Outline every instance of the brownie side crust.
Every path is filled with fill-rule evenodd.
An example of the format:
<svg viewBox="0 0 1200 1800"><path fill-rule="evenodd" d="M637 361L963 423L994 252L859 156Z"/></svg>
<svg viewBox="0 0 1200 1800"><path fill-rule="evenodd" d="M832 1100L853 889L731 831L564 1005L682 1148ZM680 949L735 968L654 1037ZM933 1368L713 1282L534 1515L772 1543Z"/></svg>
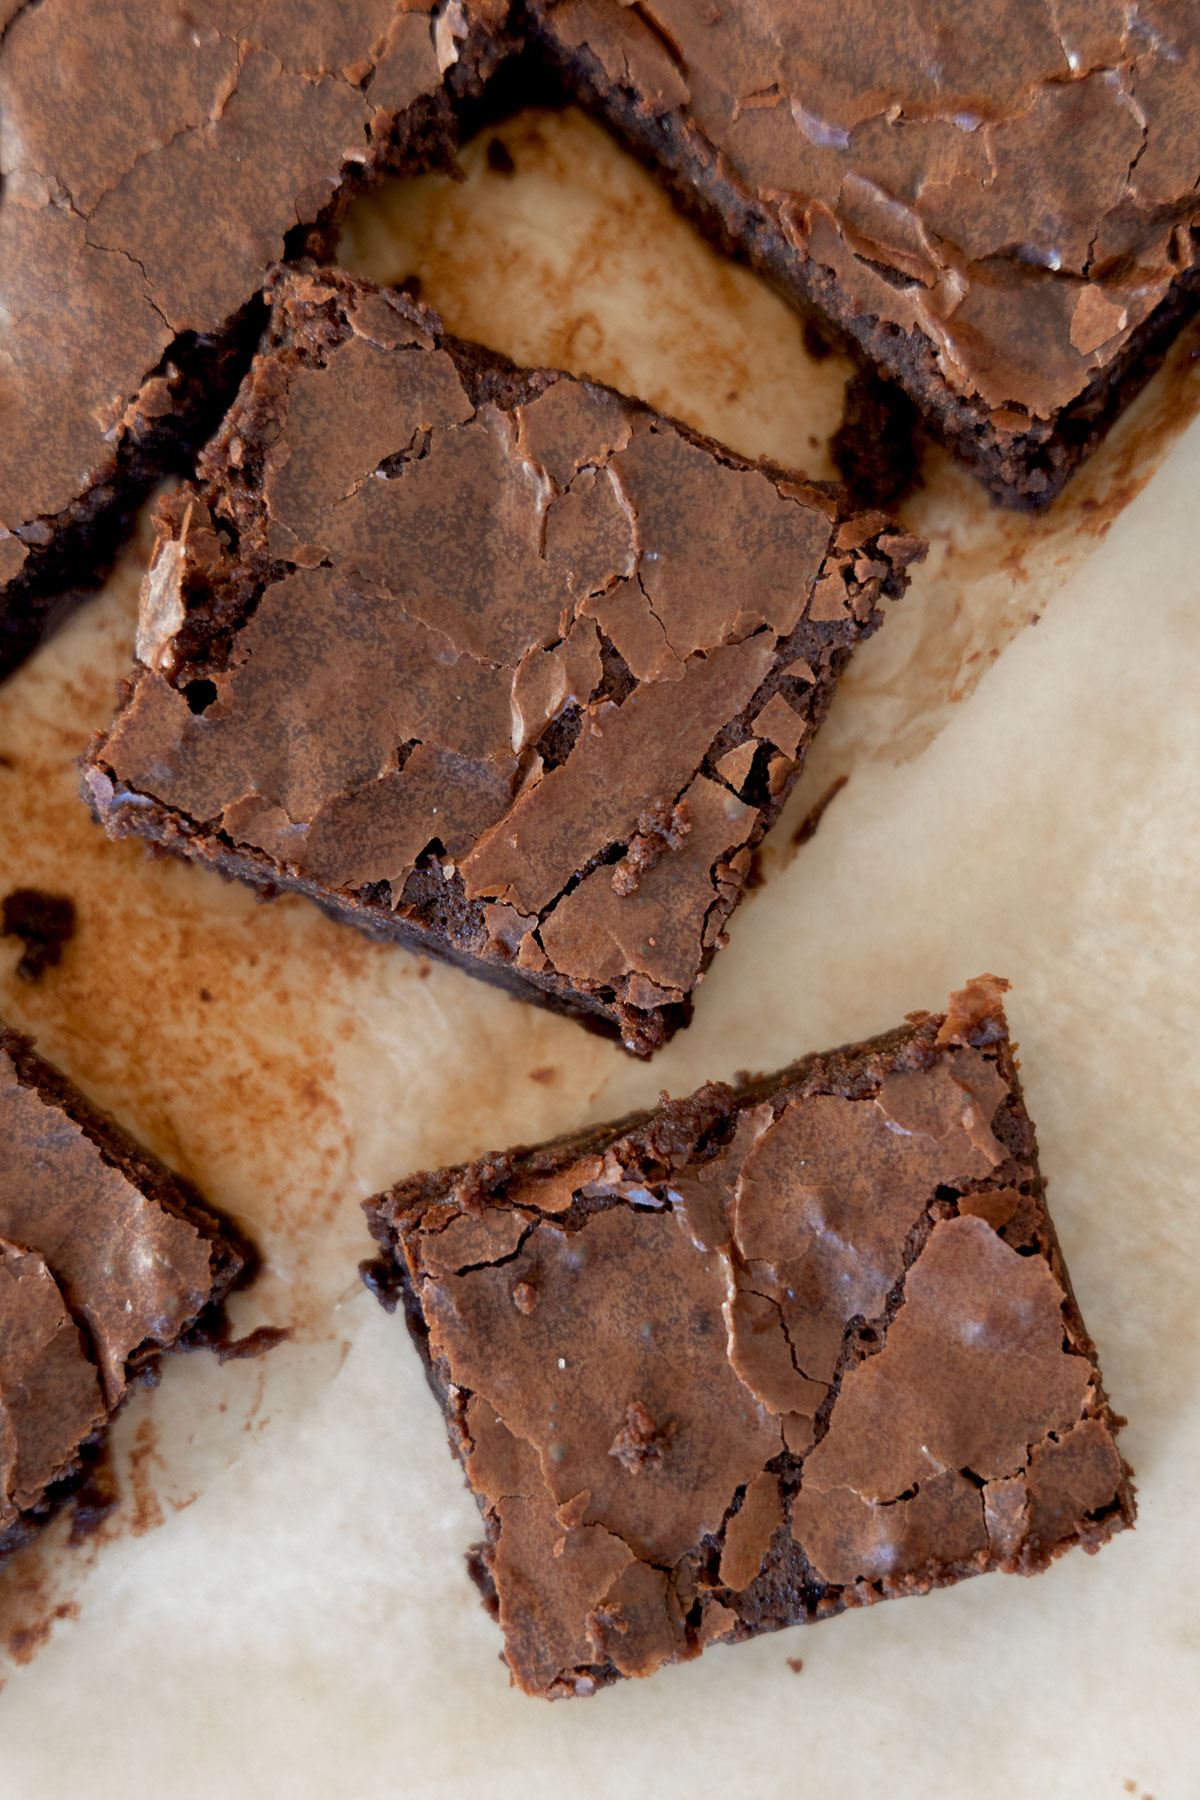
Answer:
<svg viewBox="0 0 1200 1800"><path fill-rule="evenodd" d="M406 1179L364 1205L381 1254L363 1275L389 1311L400 1302L484 1521L485 1539L467 1560L489 1610L500 1620L513 1681L549 1699L583 1693L726 1643L995 1570L1033 1574L1076 1543L1093 1552L1135 1517L1130 1475L1113 1442L1117 1426L1054 1234L996 977L981 977L951 999L948 1011L735 1088L718 1083L607 1127Z"/></svg>
<svg viewBox="0 0 1200 1800"><path fill-rule="evenodd" d="M36 1053L31 1042L0 1023L0 1564L17 1550L81 1482L132 1382L152 1373L160 1354L202 1337L219 1323L224 1297L252 1267L252 1252L229 1223L217 1217L191 1188L84 1098L62 1073Z"/></svg>
<svg viewBox="0 0 1200 1800"><path fill-rule="evenodd" d="M444 334L430 311L334 270L279 275L271 330L233 409L201 461L201 483L164 502L138 630L139 670L112 728L92 746L85 785L93 809L115 836L131 831L260 887L290 887L374 934L448 959L534 999L619 1033L630 1050L649 1055L684 1021L743 886L753 850L784 804L853 646L875 630L924 546L888 522L785 470L750 462L609 389L545 369L526 370Z"/></svg>

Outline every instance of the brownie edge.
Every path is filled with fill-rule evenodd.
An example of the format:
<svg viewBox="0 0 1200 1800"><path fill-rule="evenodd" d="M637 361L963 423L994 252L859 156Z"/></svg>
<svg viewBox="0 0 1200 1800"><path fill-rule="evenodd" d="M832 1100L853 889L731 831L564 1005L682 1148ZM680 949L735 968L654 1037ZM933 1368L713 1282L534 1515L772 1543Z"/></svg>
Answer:
<svg viewBox="0 0 1200 1800"><path fill-rule="evenodd" d="M1113 1442L1118 1426L1054 1235L997 977L981 976L951 998L945 1014L917 1014L887 1035L804 1060L735 1088L720 1082L605 1127L408 1178L364 1204L381 1255L362 1274L389 1311L400 1301L486 1528L468 1566L502 1632L511 1679L530 1695L579 1696L724 1643L993 1571L1034 1574L1075 1543L1092 1552L1135 1519L1130 1473Z"/></svg>

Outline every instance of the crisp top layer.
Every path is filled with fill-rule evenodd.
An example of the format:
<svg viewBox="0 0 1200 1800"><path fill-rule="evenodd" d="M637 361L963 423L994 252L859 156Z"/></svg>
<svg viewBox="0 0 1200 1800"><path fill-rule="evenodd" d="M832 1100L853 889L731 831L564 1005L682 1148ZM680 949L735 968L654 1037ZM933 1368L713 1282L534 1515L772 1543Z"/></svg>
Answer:
<svg viewBox="0 0 1200 1800"><path fill-rule="evenodd" d="M571 53L585 47L612 83L633 86L651 114L678 110L719 154L735 180L768 199L793 247L833 270L857 309L930 337L949 385L992 406L1047 418L1079 394L1096 371L1115 357L1196 255L1200 161L1200 12L1185 0L997 0L984 6L955 0L812 0L729 0L707 7L688 0L647 0L635 9L612 0L548 0L549 31Z"/></svg>
<svg viewBox="0 0 1200 1800"><path fill-rule="evenodd" d="M532 1693L583 1691L605 1665L638 1676L737 1631L781 1582L808 1592L882 1580L891 1588L997 1564L1035 1566L1117 1498L1123 1481L1087 1343L1067 1310L1036 1190L1031 1136L1000 1064L998 986L986 978L966 991L936 1034L917 1032L843 1083L852 1092L816 1092L804 1080L721 1107L721 1089L701 1093L706 1129L666 1112L593 1151L516 1166L500 1188L482 1165L425 1185L426 1200L375 1203L404 1246L437 1380L446 1392L467 1472L493 1527L490 1565L514 1675Z"/></svg>
<svg viewBox="0 0 1200 1800"><path fill-rule="evenodd" d="M795 647L800 632L814 662L825 666L871 624L881 581L921 549L874 514L840 523L829 495L705 449L668 421L591 384L546 371L481 380L438 339L430 315L346 278L297 276L280 284L273 350L260 356L208 465L229 464L217 483L170 508L144 595L138 650L147 667L97 757L122 797L151 797L326 888L357 890L381 882L398 908L417 862L436 853L469 902L484 903L488 941L522 968L618 990L633 1007L675 1002L688 992L742 885L750 841L812 732L819 672ZM202 686L188 679L196 615L258 556L265 572L231 650ZM326 312L337 322L333 348L299 351ZM239 561L215 534L223 509L240 519Z"/></svg>
<svg viewBox="0 0 1200 1800"><path fill-rule="evenodd" d="M35 1505L48 1485L71 1466L79 1446L119 1403L126 1388L127 1365L139 1352L171 1344L189 1327L214 1294L211 1242L193 1225L145 1195L66 1111L20 1076L12 1056L0 1045L0 1535L16 1513Z"/></svg>

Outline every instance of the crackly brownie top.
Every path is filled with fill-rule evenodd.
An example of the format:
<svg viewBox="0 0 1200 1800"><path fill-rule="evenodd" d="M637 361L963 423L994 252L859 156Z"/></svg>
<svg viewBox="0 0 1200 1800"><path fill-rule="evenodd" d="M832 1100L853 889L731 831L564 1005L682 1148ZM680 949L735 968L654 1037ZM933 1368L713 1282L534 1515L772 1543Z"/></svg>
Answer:
<svg viewBox="0 0 1200 1800"><path fill-rule="evenodd" d="M111 469L116 445L138 422L171 410L172 370L155 368L177 336L215 332L255 294L293 226L313 220L349 166L372 158L396 114L438 87L458 55L469 12L458 4L431 18L434 0L187 0L41 0L37 6L8 6L0 62L0 583L17 574L29 548L48 540L45 522ZM471 16L503 11L488 0L472 0Z"/></svg>
<svg viewBox="0 0 1200 1800"><path fill-rule="evenodd" d="M945 1019L922 1019L879 1051L814 1060L737 1098L717 1085L611 1136L406 1182L372 1206L405 1253L459 1450L493 1529L489 1561L512 1670L535 1693L585 1691L608 1671L636 1675L770 1620L781 1583L808 1594L880 1580L890 1592L941 1567L1037 1566L1094 1513L1115 1505L1123 1482L1088 1341L1063 1288L1032 1165L1033 1133L1014 1093L997 980L984 976L955 998Z"/></svg>
<svg viewBox="0 0 1200 1800"><path fill-rule="evenodd" d="M725 161L734 178L774 202L787 240L835 272L857 310L930 337L948 383L996 408L1046 418L1073 399L1121 350L1195 256L1200 166L1200 11L1187 0L914 0L883 7L875 0L719 0L645 0L636 9L610 0L546 0L551 33L573 52L584 46L612 83L633 89L651 115L679 108Z"/></svg>
<svg viewBox="0 0 1200 1800"><path fill-rule="evenodd" d="M873 624L879 591L921 547L874 513L843 519L828 494L724 454L632 401L553 371L514 371L439 336L435 316L403 299L333 273L282 278L273 333L207 461L209 486L171 502L144 594L137 649L147 667L97 757L108 802L153 797L330 889L383 889L400 908L410 875L428 851L483 908L490 950L522 967L621 991L634 1007L679 1000L690 988L746 873L749 841L812 730L814 697L840 653ZM236 555L219 534L235 525Z"/></svg>
<svg viewBox="0 0 1200 1800"><path fill-rule="evenodd" d="M141 1192L127 1173L61 1105L57 1094L38 1090L27 1043L0 1027L0 1534L15 1510L24 1510L71 1460L79 1444L120 1400L126 1387L127 1363L141 1350L174 1342L214 1294L211 1244L194 1225Z"/></svg>

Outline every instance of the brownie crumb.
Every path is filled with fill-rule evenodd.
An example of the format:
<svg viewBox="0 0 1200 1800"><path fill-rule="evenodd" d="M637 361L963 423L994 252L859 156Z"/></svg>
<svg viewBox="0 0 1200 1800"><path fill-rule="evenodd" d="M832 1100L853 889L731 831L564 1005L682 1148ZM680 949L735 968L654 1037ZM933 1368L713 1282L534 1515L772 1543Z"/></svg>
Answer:
<svg viewBox="0 0 1200 1800"><path fill-rule="evenodd" d="M381 1258L364 1260L359 1265L359 1274L364 1284L389 1314L394 1312L404 1293L404 1281L397 1267Z"/></svg>
<svg viewBox="0 0 1200 1800"><path fill-rule="evenodd" d="M628 897L637 892L642 877L654 868L665 851L682 849L692 826L687 800L681 800L673 806L661 803L641 814L626 854L615 867L611 879L613 891L620 897Z"/></svg>
<svg viewBox="0 0 1200 1800"><path fill-rule="evenodd" d="M26 948L15 970L19 977L30 982L37 982L47 969L59 964L64 946L75 933L76 911L73 901L67 896L54 895L35 888L17 888L3 899L3 935L20 938Z"/></svg>
<svg viewBox="0 0 1200 1800"><path fill-rule="evenodd" d="M609 1453L631 1474L638 1474L651 1464L660 1462L668 1449L674 1434L674 1423L668 1422L661 1427L656 1424L642 1401L634 1401L626 1408L626 1423L618 1432Z"/></svg>
<svg viewBox="0 0 1200 1800"><path fill-rule="evenodd" d="M511 175L515 173L516 165L509 149L499 137L492 137L487 148L487 160L489 168L494 172L504 175Z"/></svg>
<svg viewBox="0 0 1200 1800"><path fill-rule="evenodd" d="M291 1328L265 1325L256 1328L244 1337L221 1344L217 1347L218 1361L222 1364L234 1360L257 1359L292 1337Z"/></svg>
<svg viewBox="0 0 1200 1800"><path fill-rule="evenodd" d="M75 1496L69 1541L74 1547L90 1538L107 1519L119 1502L119 1494L114 1473L103 1459L95 1466L90 1468Z"/></svg>

